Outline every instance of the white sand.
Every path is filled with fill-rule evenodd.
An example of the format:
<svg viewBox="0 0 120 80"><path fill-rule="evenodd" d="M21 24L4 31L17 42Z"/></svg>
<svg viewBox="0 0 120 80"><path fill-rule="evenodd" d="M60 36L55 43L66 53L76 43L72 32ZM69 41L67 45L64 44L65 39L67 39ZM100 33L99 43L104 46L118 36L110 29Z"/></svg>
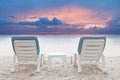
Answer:
<svg viewBox="0 0 120 80"><path fill-rule="evenodd" d="M61 61L58 59L57 61L55 58L55 62L53 64L52 69L51 71L47 71L47 66L45 63L41 68L41 69L40 73L36 73L35 70L36 70L36 66L32 65L17 65L16 68L15 72L13 73L10 72L11 65L12 61L12 57L0 57L0 80L120 80L120 57L106 57L106 61L108 68L107 74L104 74L101 70L101 64L98 65L98 67L94 65L90 65L88 64L82 65L83 72L80 74L77 73L77 67L75 67L71 66L70 61L70 57L68 60L68 69L65 71Z"/></svg>

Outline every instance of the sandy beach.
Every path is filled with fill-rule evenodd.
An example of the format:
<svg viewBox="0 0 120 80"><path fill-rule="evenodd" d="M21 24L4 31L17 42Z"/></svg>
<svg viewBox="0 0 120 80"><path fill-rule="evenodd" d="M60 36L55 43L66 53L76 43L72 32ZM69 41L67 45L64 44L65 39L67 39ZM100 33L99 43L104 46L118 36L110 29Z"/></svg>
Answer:
<svg viewBox="0 0 120 80"><path fill-rule="evenodd" d="M77 70L77 66L73 67L70 62L70 57L68 57L68 66L67 70L65 70L62 63L60 59L55 59L53 63L52 61L53 67L52 65L52 69L51 71L47 71L47 66L46 64L47 60L45 57L45 63L41 68L41 69L40 73L36 73L36 66L34 65L16 65L16 68L14 73L12 73L10 72L12 60L12 57L10 57L4 56L6 57L0 56L0 80L119 80L120 78L120 57L106 57L106 61L107 67L108 69L107 74L104 74L101 69L101 64L100 64L97 66L93 64L86 64L82 65L83 72L80 74L78 74Z"/></svg>
<svg viewBox="0 0 120 80"><path fill-rule="evenodd" d="M45 63L41 68L41 69L40 73L36 73L36 66L34 65L16 65L15 72L13 73L10 72L11 68L12 60L12 56L14 53L12 47L11 40L11 36L0 36L0 57L0 80L119 80L120 78L120 55L119 44L120 46L119 40L120 42L120 37L118 36L108 36L107 38L107 42L106 47L104 53L106 57L106 62L108 69L107 74L104 74L101 69L102 65L100 63L98 66L94 65L86 64L82 65L83 72L80 74L78 74L77 70L77 66L73 67L70 62L70 57L71 53L77 49L78 42L80 37L78 36L38 36L39 38L41 53L59 52L65 52L68 57L68 66L67 70L65 70L61 60L59 59L54 59L54 61L52 61L52 69L51 71L47 71L47 67L46 62L47 62L47 58L45 58Z"/></svg>

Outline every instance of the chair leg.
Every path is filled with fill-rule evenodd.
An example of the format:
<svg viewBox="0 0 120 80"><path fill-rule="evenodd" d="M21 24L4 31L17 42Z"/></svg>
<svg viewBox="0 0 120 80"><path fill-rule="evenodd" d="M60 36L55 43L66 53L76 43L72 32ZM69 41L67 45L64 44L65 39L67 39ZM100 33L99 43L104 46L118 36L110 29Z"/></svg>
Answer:
<svg viewBox="0 0 120 80"><path fill-rule="evenodd" d="M13 61L12 65L11 72L14 72L15 68L16 60L16 55L14 53L13 57Z"/></svg>
<svg viewBox="0 0 120 80"><path fill-rule="evenodd" d="M40 72L40 68L41 60L40 62L41 58L40 60L41 56L42 55L38 55L37 58L37 70L35 71Z"/></svg>
<svg viewBox="0 0 120 80"><path fill-rule="evenodd" d="M73 56L72 54L70 60L71 64L73 64Z"/></svg>
<svg viewBox="0 0 120 80"><path fill-rule="evenodd" d="M63 56L62 59L65 69L67 69L67 61L66 56Z"/></svg>
<svg viewBox="0 0 120 80"><path fill-rule="evenodd" d="M47 63L48 69L48 71L50 71L52 67L51 66L52 57L48 56L48 58L46 59L48 59Z"/></svg>
<svg viewBox="0 0 120 80"><path fill-rule="evenodd" d="M76 65L77 57L77 53L75 53L74 56L74 67Z"/></svg>
<svg viewBox="0 0 120 80"><path fill-rule="evenodd" d="M80 55L78 53L77 57L78 69L78 73L81 73L82 71L81 66L81 62Z"/></svg>
<svg viewBox="0 0 120 80"><path fill-rule="evenodd" d="M76 53L73 53L71 57L71 62L74 67L76 65L76 61L77 57L76 58Z"/></svg>
<svg viewBox="0 0 120 80"><path fill-rule="evenodd" d="M41 53L40 60L40 67L42 67L43 63L43 57L44 57Z"/></svg>
<svg viewBox="0 0 120 80"><path fill-rule="evenodd" d="M102 60L103 72L106 72L107 70L105 61L105 57L103 53L102 58Z"/></svg>

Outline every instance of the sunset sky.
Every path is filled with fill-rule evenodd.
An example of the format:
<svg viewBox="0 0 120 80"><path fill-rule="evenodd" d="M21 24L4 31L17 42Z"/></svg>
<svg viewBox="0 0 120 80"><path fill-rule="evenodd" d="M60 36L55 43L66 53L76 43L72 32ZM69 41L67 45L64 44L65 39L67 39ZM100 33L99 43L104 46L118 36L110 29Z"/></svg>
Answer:
<svg viewBox="0 0 120 80"><path fill-rule="evenodd" d="M120 5L120 0L0 0L0 35L9 34L108 34L120 34L120 9L119 11Z"/></svg>

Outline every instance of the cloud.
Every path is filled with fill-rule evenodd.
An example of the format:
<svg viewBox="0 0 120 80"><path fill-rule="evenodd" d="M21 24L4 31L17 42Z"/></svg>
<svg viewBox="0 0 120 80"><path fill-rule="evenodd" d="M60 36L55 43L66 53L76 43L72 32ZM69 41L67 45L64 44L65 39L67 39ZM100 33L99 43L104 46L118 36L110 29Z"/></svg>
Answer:
<svg viewBox="0 0 120 80"><path fill-rule="evenodd" d="M120 17L114 17L106 23L106 27L104 28L99 28L94 26L94 27L88 29L90 33L91 32L101 34L106 34L111 35L120 34Z"/></svg>
<svg viewBox="0 0 120 80"><path fill-rule="evenodd" d="M15 16L1 16L0 14L0 20L6 21L9 22L16 22L22 19Z"/></svg>
<svg viewBox="0 0 120 80"><path fill-rule="evenodd" d="M14 24L16 23L8 21L2 20L0 20L0 25L6 25L10 24Z"/></svg>
<svg viewBox="0 0 120 80"><path fill-rule="evenodd" d="M64 23L60 20L57 18L55 18L55 17L50 20L46 17L42 17L44 18L40 18L38 21L32 22L23 22L15 23L3 20L0 20L1 29L0 30L0 34L94 34L92 35L97 34L120 34L120 17L114 17L106 23L106 27L105 28L101 28L101 27L94 25L96 26L91 26L91 27L86 29L85 27L84 29L85 25L81 24L70 24ZM7 25L8 24L10 25Z"/></svg>
<svg viewBox="0 0 120 80"><path fill-rule="evenodd" d="M4 19L11 18L16 19L16 17L14 16L0 16L0 19Z"/></svg>
<svg viewBox="0 0 120 80"><path fill-rule="evenodd" d="M23 0L25 1L19 0L1 0L0 5L0 16L16 16L21 18L22 17L26 16L31 17L31 19L35 19L36 21L37 17L46 17L52 18L50 17L56 17L62 20L63 21L64 19L67 23L69 21L70 23L74 22L81 23L81 21L89 21L88 24L90 19L95 20L90 22L103 21L107 19L107 18L112 16L112 17L120 14L120 10L119 9L120 5L120 0L91 0L74 0L68 1L70 0L43 0ZM91 15L89 16L90 13L88 12L87 11L88 15L83 15L82 16L82 12L84 14L84 11L80 11L79 9L90 10L96 15ZM78 8L77 12L74 12L75 10L74 6ZM65 11L61 11L58 9L63 9L61 8L65 9ZM26 19L22 19L22 20L27 21ZM37 16L35 17L32 18L32 16ZM68 10L67 10L64 8L68 8ZM20 20L21 19L17 20L20 21ZM65 13L67 14L62 14ZM26 5L27 3L27 7ZM72 8L73 6L73 10ZM56 13L55 11L56 9ZM72 7L69 7L70 6Z"/></svg>
<svg viewBox="0 0 120 80"><path fill-rule="evenodd" d="M119 28L120 28L120 22L119 24L120 20L120 17L113 17L108 23L107 21L107 26L110 28L116 28L114 27Z"/></svg>
<svg viewBox="0 0 120 80"><path fill-rule="evenodd" d="M34 22L27 22L29 21L20 22L17 24L26 25L30 25L43 26L41 25L48 26L59 25L63 24L62 21L61 21L55 17L51 20L50 20L46 17L42 18L39 18L39 20Z"/></svg>
<svg viewBox="0 0 120 80"><path fill-rule="evenodd" d="M109 21L107 22L107 26L106 29L105 27L103 31L110 34L120 34L120 22L119 24L120 20L120 17L118 16L119 17L114 17Z"/></svg>

